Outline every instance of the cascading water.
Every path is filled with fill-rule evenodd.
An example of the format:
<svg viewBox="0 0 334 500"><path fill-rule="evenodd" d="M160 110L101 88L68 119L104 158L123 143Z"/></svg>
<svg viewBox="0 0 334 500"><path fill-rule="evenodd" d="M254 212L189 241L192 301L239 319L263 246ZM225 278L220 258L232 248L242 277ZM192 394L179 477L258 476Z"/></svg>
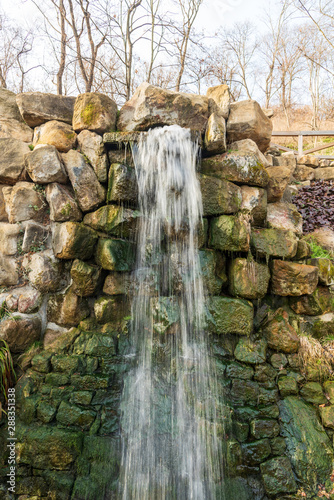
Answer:
<svg viewBox="0 0 334 500"><path fill-rule="evenodd" d="M196 175L197 144L192 141L190 130L172 126L152 130L140 141L134 155L139 191L139 203L142 217L138 234L138 248L135 278L135 291L132 302L132 347L133 367L126 380L122 400L122 432L123 436L120 496L121 500L213 500L224 498L222 491L222 460L219 440L217 436L217 421L216 410L217 396L216 381L209 353L205 328L205 296L201 274L197 238L202 212L201 192Z"/></svg>

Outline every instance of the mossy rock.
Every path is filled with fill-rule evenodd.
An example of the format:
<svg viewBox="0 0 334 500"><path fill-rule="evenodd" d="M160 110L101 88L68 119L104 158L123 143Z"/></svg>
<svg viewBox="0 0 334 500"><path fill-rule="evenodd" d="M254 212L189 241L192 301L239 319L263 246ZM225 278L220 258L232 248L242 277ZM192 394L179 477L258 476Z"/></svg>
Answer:
<svg viewBox="0 0 334 500"><path fill-rule="evenodd" d="M255 253L260 257L269 257L269 256L285 258L291 258L295 256L297 251L298 239L294 232L280 229L267 229L253 228L251 234L251 246Z"/></svg>
<svg viewBox="0 0 334 500"><path fill-rule="evenodd" d="M242 445L243 459L246 464L251 465L257 465L261 463L269 457L271 453L270 443L269 439L264 439L256 441L250 443L244 444Z"/></svg>
<svg viewBox="0 0 334 500"><path fill-rule="evenodd" d="M224 215L212 219L210 227L210 232L209 245L214 248L222 251L239 252L248 252L250 240L250 227L248 221L241 216L233 216Z"/></svg>
<svg viewBox="0 0 334 500"><path fill-rule="evenodd" d="M221 334L225 335L229 334L244 335L250 335L253 328L253 315L254 317L253 305L249 302L245 300L226 297L216 297L208 298L207 304L208 312L207 322L209 331L217 334Z"/></svg>
<svg viewBox="0 0 334 500"><path fill-rule="evenodd" d="M293 493L297 491L297 485L293 473L289 459L286 457L278 457L267 461L260 466L263 479L266 491L269 496L273 496L282 493Z"/></svg>
<svg viewBox="0 0 334 500"><path fill-rule="evenodd" d="M135 169L126 165L119 163L112 163L109 170L108 180L107 203L126 203L132 207L138 207L138 187Z"/></svg>
<svg viewBox="0 0 334 500"><path fill-rule="evenodd" d="M326 258L314 258L308 259L307 264L318 267L319 271L319 283L326 286L334 285L334 263L330 259Z"/></svg>
<svg viewBox="0 0 334 500"><path fill-rule="evenodd" d="M233 214L239 211L242 201L242 196L240 187L237 186L230 182L205 175L200 175L199 179L202 197L203 207L203 216L210 216L226 214Z"/></svg>
<svg viewBox="0 0 334 500"><path fill-rule="evenodd" d="M322 385L316 382L308 382L303 385L303 386L300 391L300 395L308 402L317 405L326 404L327 400L323 392Z"/></svg>
<svg viewBox="0 0 334 500"><path fill-rule="evenodd" d="M26 464L38 469L46 469L65 470L69 469L74 462L81 453L83 437L81 433L50 427L43 426L39 427L29 427L24 434L23 442L20 442L19 450L20 458L20 464ZM24 432L22 427L21 432Z"/></svg>
<svg viewBox="0 0 334 500"><path fill-rule="evenodd" d="M217 178L237 183L238 184L263 187L267 186L269 182L269 176L263 164L260 163L256 155L241 155L230 153L219 155L203 159L201 163L201 171L203 174L210 175Z"/></svg>
<svg viewBox="0 0 334 500"><path fill-rule="evenodd" d="M129 238L134 239L138 228L139 219L142 215L139 211L113 205L108 205L100 208L96 211L85 215L83 222L95 230L102 232L121 238Z"/></svg>
<svg viewBox="0 0 334 500"><path fill-rule="evenodd" d="M301 484L317 491L317 484L325 482L332 473L334 455L331 442L319 421L316 409L294 396L290 396L279 402L281 425L281 435L285 438L287 445L287 454L291 461L297 478Z"/></svg>
<svg viewBox="0 0 334 500"><path fill-rule="evenodd" d="M266 359L267 344L264 338L255 342L248 338L241 338L238 343L235 350L234 354L237 360L247 363L253 364L264 363Z"/></svg>
<svg viewBox="0 0 334 500"><path fill-rule="evenodd" d="M229 290L231 295L248 299L255 299L262 298L267 294L270 277L270 272L267 265L258 263L252 260L239 258L233 260L229 270Z"/></svg>
<svg viewBox="0 0 334 500"><path fill-rule="evenodd" d="M82 297L94 295L95 292L100 283L101 277L101 269L96 266L91 265L78 259L73 262L71 269L72 284L72 288L73 292Z"/></svg>
<svg viewBox="0 0 334 500"><path fill-rule="evenodd" d="M201 269L201 273L204 285L207 292L211 295L219 295L222 288L227 282L227 278L225 270L226 266L225 258L220 252L212 250L206 249L204 250L200 250L199 253Z"/></svg>
<svg viewBox="0 0 334 500"><path fill-rule="evenodd" d="M56 418L58 423L65 426L73 426L82 430L88 430L91 426L95 419L96 415L95 411L84 409L78 406L62 401L58 409Z"/></svg>
<svg viewBox="0 0 334 500"><path fill-rule="evenodd" d="M99 239L96 254L96 261L102 268L111 271L130 271L134 269L135 255L135 248L134 244L124 240L118 239Z"/></svg>

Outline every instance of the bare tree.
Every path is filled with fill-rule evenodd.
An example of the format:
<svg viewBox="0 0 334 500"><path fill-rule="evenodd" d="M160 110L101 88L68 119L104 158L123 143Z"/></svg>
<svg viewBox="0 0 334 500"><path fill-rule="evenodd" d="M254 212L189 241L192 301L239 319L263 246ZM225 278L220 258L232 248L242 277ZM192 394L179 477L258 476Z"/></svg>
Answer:
<svg viewBox="0 0 334 500"><path fill-rule="evenodd" d="M280 12L278 16L274 16L270 10L267 11L265 21L268 31L261 41L259 48L264 62L266 63L267 67L265 78L265 83L263 89L265 96L265 107L269 109L271 99L276 91L275 86L275 72L277 65L277 57L281 49L282 41L282 32L288 21L289 14L288 9L290 5L290 0L283 0L282 3ZM261 67L265 66L261 63Z"/></svg>
<svg viewBox="0 0 334 500"><path fill-rule="evenodd" d="M174 43L175 43L177 50L178 73L175 86L175 90L179 92L183 75L185 70L189 46L192 40L191 38L195 21L197 17L199 10L203 0L176 0L181 16L181 23L174 22L170 23L175 33Z"/></svg>
<svg viewBox="0 0 334 500"><path fill-rule="evenodd" d="M250 86L251 76L253 72L254 68L253 64L255 59L255 55L259 45L259 41L255 37L255 30L253 25L247 21L243 23L236 23L233 28L233 29L226 31L223 37L224 44L229 53L233 55L237 63L237 67L236 74L240 80L248 98L252 99L252 90Z"/></svg>
<svg viewBox="0 0 334 500"><path fill-rule="evenodd" d="M0 83L2 87L7 88L8 86L20 92L24 90L26 75L37 66L31 66L27 56L31 53L34 37L32 30L24 30L23 28L15 26L5 14L0 14Z"/></svg>

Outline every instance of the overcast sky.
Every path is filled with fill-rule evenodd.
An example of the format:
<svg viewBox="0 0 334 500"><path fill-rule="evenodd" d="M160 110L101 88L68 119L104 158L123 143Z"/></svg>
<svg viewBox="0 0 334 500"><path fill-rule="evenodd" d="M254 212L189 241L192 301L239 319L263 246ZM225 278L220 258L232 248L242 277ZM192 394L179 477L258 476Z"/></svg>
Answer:
<svg viewBox="0 0 334 500"><path fill-rule="evenodd" d="M205 30L214 32L220 26L229 26L238 21L244 21L248 19L256 24L261 20L265 8L269 3L274 4L276 0L267 1L269 0L204 0L196 26ZM28 22L33 22L35 9L28 0L0 0L0 5L2 9L9 13L12 19L18 18L20 21L25 20Z"/></svg>

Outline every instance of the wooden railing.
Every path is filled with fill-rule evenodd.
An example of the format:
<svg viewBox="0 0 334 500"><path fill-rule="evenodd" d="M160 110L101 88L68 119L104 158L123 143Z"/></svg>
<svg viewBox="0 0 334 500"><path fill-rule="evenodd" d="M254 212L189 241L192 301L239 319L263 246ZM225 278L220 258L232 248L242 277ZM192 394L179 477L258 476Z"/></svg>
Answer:
<svg viewBox="0 0 334 500"><path fill-rule="evenodd" d="M334 142L330 143L322 144L318 146L311 149L305 150L303 148L303 137L334 137L334 131L281 131L279 132L273 132L272 135L274 137L298 137L298 150L293 149L289 148L276 144L272 144L270 145L275 146L282 151L288 152L292 152L299 157L305 155L314 153L334 146ZM319 158L324 159L334 159L334 156L326 155L315 155Z"/></svg>

